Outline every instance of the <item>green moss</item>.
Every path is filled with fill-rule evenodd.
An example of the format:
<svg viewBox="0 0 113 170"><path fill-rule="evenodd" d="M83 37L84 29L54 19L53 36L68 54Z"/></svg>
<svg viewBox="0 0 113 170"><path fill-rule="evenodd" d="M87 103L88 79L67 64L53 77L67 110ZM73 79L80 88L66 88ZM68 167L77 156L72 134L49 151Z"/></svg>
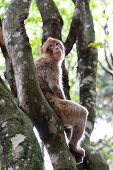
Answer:
<svg viewBox="0 0 113 170"><path fill-rule="evenodd" d="M11 159L12 156L12 152L13 152L11 139L9 136L6 141L6 145L8 153L8 156L9 154Z"/></svg>
<svg viewBox="0 0 113 170"><path fill-rule="evenodd" d="M8 88L6 88L0 84L0 98L3 98L1 97L5 98L5 100L9 102L9 101L12 102L10 101L14 102L13 101L12 97L7 89ZM0 83L1 83L1 82L0 81Z"/></svg>
<svg viewBox="0 0 113 170"><path fill-rule="evenodd" d="M7 92L11 92L10 91L3 80L2 80L0 76L0 88L2 88L3 90L3 87L5 91L6 90Z"/></svg>
<svg viewBox="0 0 113 170"><path fill-rule="evenodd" d="M35 142L32 147L34 155L38 157L38 159L34 159L34 161L33 170L38 170L36 169L41 170L42 170L43 164L42 154L41 154L39 145L37 145L39 144ZM37 149L36 150L36 148L37 148Z"/></svg>
<svg viewBox="0 0 113 170"><path fill-rule="evenodd" d="M31 147L31 143L28 139L28 138L24 140L25 141L20 144L23 148L24 149L24 153L22 154L21 159L25 159L24 160L27 164L27 166L33 170L38 170L36 169L41 170L42 170L43 164L42 153L41 155L40 147L37 140L37 142L33 141L35 142L32 142L32 146ZM29 158L31 159L28 159Z"/></svg>

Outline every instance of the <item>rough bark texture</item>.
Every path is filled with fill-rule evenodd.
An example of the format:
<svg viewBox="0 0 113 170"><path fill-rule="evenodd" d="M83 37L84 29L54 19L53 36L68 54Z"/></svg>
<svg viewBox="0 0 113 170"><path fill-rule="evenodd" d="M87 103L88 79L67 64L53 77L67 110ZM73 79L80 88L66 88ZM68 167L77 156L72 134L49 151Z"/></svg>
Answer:
<svg viewBox="0 0 113 170"><path fill-rule="evenodd" d="M31 1L29 0L12 0L6 11L4 16L3 27L3 34L8 53L12 60L19 101L19 104L22 110L24 110L31 119L38 130L41 138L46 146L50 156L53 166L55 170L76 170L75 159L74 161L70 153L66 144L63 132L63 127L60 121L57 117L54 112L48 104L40 90L39 84L36 80L35 70L28 38L25 29L24 25L24 21L27 16L28 11ZM72 1L76 3L75 10L72 22L70 29L69 34L65 43L66 49L66 54L68 54L72 48L77 36L78 69L79 76L80 80L80 96L81 104L85 106L90 112L87 126L86 139L83 144L86 151L86 156L83 164L77 167L82 170L100 170L100 166L105 170L109 169L108 168L103 158L97 152L92 150L90 146L90 140L89 142L90 135L93 129L94 123L95 114L96 78L97 56L97 50L92 47L88 48L88 44L94 41L94 32L92 18L89 8L89 1L82 0ZM63 22L61 17L57 8L52 0L36 0L39 9L42 17L43 23L43 42L50 36L57 38L61 40L61 33ZM68 78L64 65L63 66L63 75L64 87L66 94L69 99L69 87L67 82ZM95 156L97 159L94 160Z"/></svg>
<svg viewBox="0 0 113 170"><path fill-rule="evenodd" d="M37 5L41 14L43 23L43 35L42 42L44 42L47 38L51 36L58 39L62 40L61 35L63 23L63 21L59 12L53 0L36 0ZM80 10L78 10L81 2L83 0L77 0L73 16L72 21L70 28L69 33L65 42L64 43L65 47L65 51L66 55L68 55L72 49L72 48L74 44L75 43L79 28L80 20ZM69 89L70 89L68 81L68 75L67 71L65 67L65 66L64 62L62 67L63 69L63 79L64 91L67 98L70 99Z"/></svg>
<svg viewBox="0 0 113 170"><path fill-rule="evenodd" d="M88 129L88 131L89 135L90 135L93 129L95 119L96 99L96 79L97 61L98 61L97 58L98 57L97 50L96 48L88 48L88 44L91 42L94 42L95 35L94 34L94 29L92 17L89 9L89 5L88 2L84 1L87 3L82 3L81 6L81 10L82 14L81 18L82 22L80 27L80 31L79 31L77 44L78 62L78 71L80 83L80 100L81 104L85 106L88 110L90 114L89 113L88 120L90 125Z"/></svg>
<svg viewBox="0 0 113 170"><path fill-rule="evenodd" d="M15 80L14 76L14 72L11 60L9 56L3 39L2 27L2 23L0 18L0 45L3 55L5 59L6 66L6 70L4 74L6 79L7 79L8 82L10 86L12 94L14 97L17 97L17 92Z"/></svg>
<svg viewBox="0 0 113 170"><path fill-rule="evenodd" d="M63 21L57 8L54 2L52 1L54 0L36 0L36 2L40 11L42 17L43 23L43 37L42 42L45 42L47 40L48 36L62 40L61 39L61 33L63 22Z"/></svg>
<svg viewBox="0 0 113 170"><path fill-rule="evenodd" d="M89 48L88 45L89 43L94 42L95 38L94 28L92 16L89 7L89 1L87 0L86 1L82 1L80 9L81 11L81 21L79 33L77 39L77 44L78 64L78 74L80 82L80 103L87 108L89 112L87 126L85 136L86 134L86 138L84 141L83 145L86 151L86 156L84 161L82 165L77 167L80 170L85 170L83 169L92 170L98 170L101 168L105 170L109 169L105 161L102 156L96 151L91 148L90 143L90 136L92 132L94 125L95 118L96 114L95 115L96 109L96 76L97 66L98 56L97 49L92 47Z"/></svg>
<svg viewBox="0 0 113 170"><path fill-rule="evenodd" d="M62 42L61 34L63 23L63 21L57 8L54 2L52 1L54 0L36 0L37 5L41 14L43 23L43 34L42 43L44 43L48 37L53 37L61 40ZM69 88L70 88L68 82L68 76L67 71L65 67L64 62L62 67L63 69L63 79L64 91L67 98L70 99ZM72 46L74 45L72 44L71 44ZM67 49L68 51L70 50L68 49Z"/></svg>
<svg viewBox="0 0 113 170"><path fill-rule="evenodd" d="M1 78L0 79L0 143L2 147L1 150L2 150L2 154L0 158L1 162L1 169L13 169L26 170L30 169L35 170L42 170L43 162L43 161L39 145L33 131L33 126L31 122L27 116L19 109L14 101L11 96L9 91L3 82Z"/></svg>
<svg viewBox="0 0 113 170"><path fill-rule="evenodd" d="M99 169L105 170L109 170L109 169L108 165L107 165L105 160L103 156L104 155L102 155L97 151L93 149L92 148L89 143L85 142L84 143L83 145L86 152L86 156L83 164L77 166L77 169L80 170L101 170Z"/></svg>
<svg viewBox="0 0 113 170"><path fill-rule="evenodd" d="M74 13L73 16L69 32L68 36L64 44L65 44L66 51L66 55L68 55L72 49L73 47L73 45L76 41L77 36L79 31L80 21L80 5L82 1L83 0L76 0Z"/></svg>
<svg viewBox="0 0 113 170"><path fill-rule="evenodd" d="M3 34L8 53L12 60L12 62L15 74L15 78L17 89L18 96L19 100L19 104L22 110L24 110L31 119L38 130L41 138L46 146L50 156L53 166L55 170L61 169L76 170L76 168L75 161L70 153L66 143L63 131L63 127L60 121L52 109L48 104L43 95L41 91L38 83L36 79L36 75L32 56L31 52L31 48L29 42L28 37L27 37L24 25L24 20L26 19L29 8L31 2L30 0L26 1L18 0L12 0L5 13L3 23Z"/></svg>
<svg viewBox="0 0 113 170"><path fill-rule="evenodd" d="M97 56L98 58L97 49L95 48L89 48L88 45L90 42L94 42L94 38L95 38L93 22L91 14L89 8L89 3L85 1L81 3L81 21L80 30L78 35L77 44L78 63L78 74L80 82L80 100L81 104L87 108L89 112L88 120L88 124L87 131L89 136L88 136L89 138L93 129L95 119L96 99L96 79L97 61Z"/></svg>

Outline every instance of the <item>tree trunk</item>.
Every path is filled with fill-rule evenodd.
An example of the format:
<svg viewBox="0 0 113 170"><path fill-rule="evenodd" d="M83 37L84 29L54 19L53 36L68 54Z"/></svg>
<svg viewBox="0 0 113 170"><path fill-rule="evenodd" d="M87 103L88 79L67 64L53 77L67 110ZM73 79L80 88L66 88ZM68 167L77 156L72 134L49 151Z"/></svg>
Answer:
<svg viewBox="0 0 113 170"><path fill-rule="evenodd" d="M76 170L75 161L70 153L65 141L63 125L56 115L52 109L48 104L41 91L38 83L36 79L36 75L30 47L28 37L27 37L24 25L24 20L27 18L31 0L24 1L20 0L12 0L5 13L3 23L3 34L8 53L12 60L16 83L19 102L19 105L24 112L28 115L38 130L41 138L46 146L50 156L51 161L55 170ZM88 48L88 44L94 41L94 34L93 23L89 8L89 2L82 0L76 0L76 4L72 22L70 29L69 34L65 43L66 49L66 55L70 52L75 42L77 36L78 69L79 76L80 80L80 96L81 104L85 106L89 110L89 114L86 132L86 139L83 144L86 151L86 156L83 164L77 167L78 169L85 170L100 170L100 166L105 170L109 169L100 154L92 150L90 146L90 136L93 129L95 116L96 78L97 56L97 49L92 47ZM53 1L54 0L36 0L42 17L43 23L43 42L50 36L57 38L61 40L61 33L63 22L58 10ZM66 78L65 88L69 89L67 81L68 77L63 64L64 82ZM69 99L69 92L67 89L66 93ZM94 163L94 157L97 158Z"/></svg>
<svg viewBox="0 0 113 170"><path fill-rule="evenodd" d="M78 74L80 82L80 103L87 108L89 112L86 130L85 135L86 137L83 143L83 147L84 147L86 151L86 155L84 160L83 165L78 166L78 170L86 170L84 169L91 170L101 170L99 169L107 170L109 169L104 159L100 153L95 150L92 149L90 145L90 138L94 125L95 119L96 113L95 115L96 109L96 78L97 66L98 56L97 49L93 47L88 47L88 44L95 41L95 35L93 21L91 13L89 7L89 2L88 0L81 2L81 21L79 33L77 39L77 44L78 64Z"/></svg>
<svg viewBox="0 0 113 170"><path fill-rule="evenodd" d="M4 15L3 26L3 35L7 50L10 57L11 57L14 71L16 84L17 88L18 97L19 101L19 105L24 112L28 115L34 124L36 128L37 128L41 138L44 142L49 153L53 166L55 170L61 169L76 170L76 166L75 161L72 156L69 150L65 140L64 131L63 125L47 102L42 93L40 89L39 85L37 81L35 69L28 37L27 37L24 25L24 20L27 18L30 5L31 1L30 0L26 1L20 0L12 0L6 11Z"/></svg>
<svg viewBox="0 0 113 170"><path fill-rule="evenodd" d="M30 169L35 170L42 170L43 165L43 161L41 153L40 147L33 131L33 126L29 118L19 109L14 101L11 96L9 91L3 82L1 78L0 79L0 141L2 148L1 146L0 153L1 169L13 169L26 170Z"/></svg>

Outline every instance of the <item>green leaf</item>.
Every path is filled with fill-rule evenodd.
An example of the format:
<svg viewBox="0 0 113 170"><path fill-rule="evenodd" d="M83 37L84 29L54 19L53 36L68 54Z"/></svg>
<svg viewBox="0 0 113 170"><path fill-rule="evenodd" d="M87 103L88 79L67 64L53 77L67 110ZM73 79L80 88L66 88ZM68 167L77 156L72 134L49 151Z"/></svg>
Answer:
<svg viewBox="0 0 113 170"><path fill-rule="evenodd" d="M87 46L90 47L103 48L103 44L100 42L93 42L95 43L91 43Z"/></svg>

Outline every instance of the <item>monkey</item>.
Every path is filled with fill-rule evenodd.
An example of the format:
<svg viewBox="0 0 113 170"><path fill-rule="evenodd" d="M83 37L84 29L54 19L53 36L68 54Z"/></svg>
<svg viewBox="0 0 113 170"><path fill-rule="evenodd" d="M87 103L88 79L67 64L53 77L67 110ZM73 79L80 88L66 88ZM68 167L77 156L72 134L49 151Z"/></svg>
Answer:
<svg viewBox="0 0 113 170"><path fill-rule="evenodd" d="M70 128L71 132L70 140L69 143L69 147L70 151L74 156L76 160L77 165L78 164L82 163L85 156L85 151L84 149L80 147L80 142L83 138L86 124L88 113L87 109L81 105L73 101L67 100L64 93L63 89L62 76L62 70L61 66L65 56L65 48L63 44L60 40L50 37L49 37L43 45L40 51L40 58L36 60L35 65L37 77L39 83L42 91L44 95L48 102L62 122L63 122L64 128L65 129L66 129Z"/></svg>

